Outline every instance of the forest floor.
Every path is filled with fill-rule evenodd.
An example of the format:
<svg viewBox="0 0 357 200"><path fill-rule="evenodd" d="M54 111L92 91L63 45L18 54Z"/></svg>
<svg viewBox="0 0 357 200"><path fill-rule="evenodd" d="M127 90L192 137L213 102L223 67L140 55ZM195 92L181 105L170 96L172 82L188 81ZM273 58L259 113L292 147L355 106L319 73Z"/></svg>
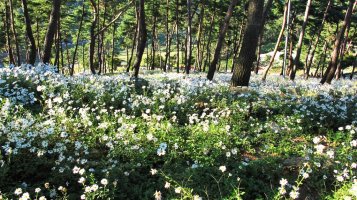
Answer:
<svg viewBox="0 0 357 200"><path fill-rule="evenodd" d="M55 73L52 67L38 67L30 69L23 68L0 68L0 199L108 199L357 199L356 163L357 157L357 81L341 79L329 85L320 85L317 78L306 80L299 77L293 82L276 75L270 75L265 82L261 82L261 75L252 75L250 88L230 88L231 73L217 73L213 82L207 81L204 73L195 73L188 76L175 73L161 73L144 70L136 82L127 74L120 74L96 76L81 74L71 77Z"/></svg>

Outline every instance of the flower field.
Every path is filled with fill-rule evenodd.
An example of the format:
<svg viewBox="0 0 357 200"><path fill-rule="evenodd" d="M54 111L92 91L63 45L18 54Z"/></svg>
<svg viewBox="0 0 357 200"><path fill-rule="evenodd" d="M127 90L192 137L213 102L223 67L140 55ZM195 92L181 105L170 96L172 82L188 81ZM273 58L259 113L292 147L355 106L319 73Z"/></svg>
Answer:
<svg viewBox="0 0 357 200"><path fill-rule="evenodd" d="M253 76L250 88L232 88L228 85L232 74L218 74L214 82L207 81L204 74L193 74L186 78L183 74L170 73L164 74L146 72L136 82L127 75L102 76L80 75L69 77L58 74L50 67L39 66L31 69L24 66L11 69L0 68L0 192L0 199L217 199L357 199L357 179L356 175L357 161L357 80L339 80L330 85L319 85L317 79L289 81L277 76L271 76L263 83L260 76Z"/></svg>

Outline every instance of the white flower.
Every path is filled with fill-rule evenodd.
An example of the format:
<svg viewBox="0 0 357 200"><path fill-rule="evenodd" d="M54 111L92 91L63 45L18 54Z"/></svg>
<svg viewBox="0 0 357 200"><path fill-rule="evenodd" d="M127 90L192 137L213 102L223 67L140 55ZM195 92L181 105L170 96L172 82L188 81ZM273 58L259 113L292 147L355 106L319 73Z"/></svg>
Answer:
<svg viewBox="0 0 357 200"><path fill-rule="evenodd" d="M286 194L286 190L285 187L281 186L283 187L279 187L278 189L280 194L282 195Z"/></svg>
<svg viewBox="0 0 357 200"><path fill-rule="evenodd" d="M86 186L85 189L85 193L87 193L91 192L91 187L90 186Z"/></svg>
<svg viewBox="0 0 357 200"><path fill-rule="evenodd" d="M353 199L349 196L345 196L344 199L345 200L351 200Z"/></svg>
<svg viewBox="0 0 357 200"><path fill-rule="evenodd" d="M309 174L305 172L304 174L303 172L303 178L306 179L309 177Z"/></svg>
<svg viewBox="0 0 357 200"><path fill-rule="evenodd" d="M152 141L154 138L153 134L151 133L147 134L146 136L148 140L148 141Z"/></svg>
<svg viewBox="0 0 357 200"><path fill-rule="evenodd" d="M85 173L85 169L80 169L78 173L81 175L83 175Z"/></svg>
<svg viewBox="0 0 357 200"><path fill-rule="evenodd" d="M350 190L349 191L353 196L357 197L357 182L355 182L352 186Z"/></svg>
<svg viewBox="0 0 357 200"><path fill-rule="evenodd" d="M324 145L320 144L315 146L316 152L318 154L322 154L325 147Z"/></svg>
<svg viewBox="0 0 357 200"><path fill-rule="evenodd" d="M35 193L38 193L42 190L40 188L36 188L35 191Z"/></svg>
<svg viewBox="0 0 357 200"><path fill-rule="evenodd" d="M85 194L83 194L80 196L81 200L85 200L86 198Z"/></svg>
<svg viewBox="0 0 357 200"><path fill-rule="evenodd" d="M78 174L80 169L79 167L75 166L72 171L73 173L74 174Z"/></svg>
<svg viewBox="0 0 357 200"><path fill-rule="evenodd" d="M105 186L106 185L108 184L108 180L104 178L104 179L101 180L101 184Z"/></svg>
<svg viewBox="0 0 357 200"><path fill-rule="evenodd" d="M181 193L182 188L181 187L177 187L176 189L175 187L175 193L179 194L180 193Z"/></svg>
<svg viewBox="0 0 357 200"><path fill-rule="evenodd" d="M198 195L194 195L193 198L193 200L203 200L201 199L203 198Z"/></svg>
<svg viewBox="0 0 357 200"><path fill-rule="evenodd" d="M154 195L155 199L156 200L161 200L162 198L161 192L159 191L155 191Z"/></svg>
<svg viewBox="0 0 357 200"><path fill-rule="evenodd" d="M333 150L329 150L325 153L329 156L329 158L333 159L334 157L334 151Z"/></svg>
<svg viewBox="0 0 357 200"><path fill-rule="evenodd" d="M98 188L99 188L97 184L95 184L91 186L90 190L94 192L98 190Z"/></svg>
<svg viewBox="0 0 357 200"><path fill-rule="evenodd" d="M27 192L23 194L21 198L23 199L27 199L25 200L30 199L30 196L28 192Z"/></svg>
<svg viewBox="0 0 357 200"><path fill-rule="evenodd" d="M41 200L47 200L45 196L42 196L38 199Z"/></svg>
<svg viewBox="0 0 357 200"><path fill-rule="evenodd" d="M344 180L343 176L340 176L340 175L335 178L340 182L344 181Z"/></svg>
<svg viewBox="0 0 357 200"><path fill-rule="evenodd" d="M80 177L80 180L79 178L78 183L83 184L84 183L86 179L84 177Z"/></svg>
<svg viewBox="0 0 357 200"><path fill-rule="evenodd" d="M169 182L165 182L165 186L163 187L167 188L171 188L170 187L171 184Z"/></svg>
<svg viewBox="0 0 357 200"><path fill-rule="evenodd" d="M314 137L313 139L313 143L316 144L320 143L320 137Z"/></svg>
<svg viewBox="0 0 357 200"><path fill-rule="evenodd" d="M220 166L219 169L220 171L225 172L226 170L226 166Z"/></svg>
<svg viewBox="0 0 357 200"><path fill-rule="evenodd" d="M297 191L291 191L289 194L289 196L293 199L297 199L299 196L299 192Z"/></svg>
<svg viewBox="0 0 357 200"><path fill-rule="evenodd" d="M279 183L280 183L281 186L284 186L288 184L288 183L287 179L282 178Z"/></svg>
<svg viewBox="0 0 357 200"><path fill-rule="evenodd" d="M21 188L17 188L14 193L15 195L19 195L22 194L22 189Z"/></svg>
<svg viewBox="0 0 357 200"><path fill-rule="evenodd" d="M151 169L150 173L153 175L155 175L158 171L155 169Z"/></svg>

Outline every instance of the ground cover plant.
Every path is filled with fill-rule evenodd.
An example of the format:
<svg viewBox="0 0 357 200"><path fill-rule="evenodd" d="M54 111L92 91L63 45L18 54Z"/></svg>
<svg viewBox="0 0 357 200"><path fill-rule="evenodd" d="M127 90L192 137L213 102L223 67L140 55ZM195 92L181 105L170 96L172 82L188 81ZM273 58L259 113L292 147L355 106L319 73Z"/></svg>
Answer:
<svg viewBox="0 0 357 200"><path fill-rule="evenodd" d="M289 81L270 75L264 83L259 75L253 76L249 88L233 88L229 86L230 74L218 73L215 82L207 81L204 74L192 74L188 76L181 74L144 72L141 79L135 80L126 74L106 76L80 74L70 77L56 73L53 67L40 65L36 67L25 66L0 69L0 192L0 199L288 199L355 199L357 195L356 175L357 87L355 80L339 80L330 85L320 85L317 79Z"/></svg>

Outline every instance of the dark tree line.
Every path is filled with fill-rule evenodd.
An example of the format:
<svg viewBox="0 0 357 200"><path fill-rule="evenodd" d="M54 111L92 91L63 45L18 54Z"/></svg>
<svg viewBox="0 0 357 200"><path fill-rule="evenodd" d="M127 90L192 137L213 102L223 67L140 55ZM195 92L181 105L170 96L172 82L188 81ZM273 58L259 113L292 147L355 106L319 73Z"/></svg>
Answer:
<svg viewBox="0 0 357 200"><path fill-rule="evenodd" d="M285 57L282 72L294 80L298 71L303 70L304 77L315 76L322 76L321 83L331 83L333 78L340 78L344 67L353 66L350 77L352 78L356 62L351 55L355 46L356 30L354 13L357 2L350 0L346 3L331 0L327 1L269 0L215 0L211 1L205 0L196 1L188 0L168 0L160 2L153 0L135 0L125 1L103 0L51 0L51 5L44 0L40 6L26 0L17 1L5 0L0 5L2 22L0 27L3 32L0 36L0 50L6 52L8 57L2 61L15 65L26 63L33 65L39 62L56 65L60 72L72 75L77 72L89 68L92 74L113 73L121 66L125 67L127 72L133 71L133 76L138 77L140 69L145 67L152 70L173 71L189 74L192 70L207 72L207 79L213 80L214 74L220 71L232 71L232 86L248 86L252 70L258 75L261 68L265 68L263 76L264 81L269 71L276 66L275 58L278 51L283 51L283 39L285 34ZM261 60L261 55L273 51L269 64ZM281 32L275 30L280 24ZM314 67L316 72L311 73ZM331 27L336 32L331 32Z"/></svg>

